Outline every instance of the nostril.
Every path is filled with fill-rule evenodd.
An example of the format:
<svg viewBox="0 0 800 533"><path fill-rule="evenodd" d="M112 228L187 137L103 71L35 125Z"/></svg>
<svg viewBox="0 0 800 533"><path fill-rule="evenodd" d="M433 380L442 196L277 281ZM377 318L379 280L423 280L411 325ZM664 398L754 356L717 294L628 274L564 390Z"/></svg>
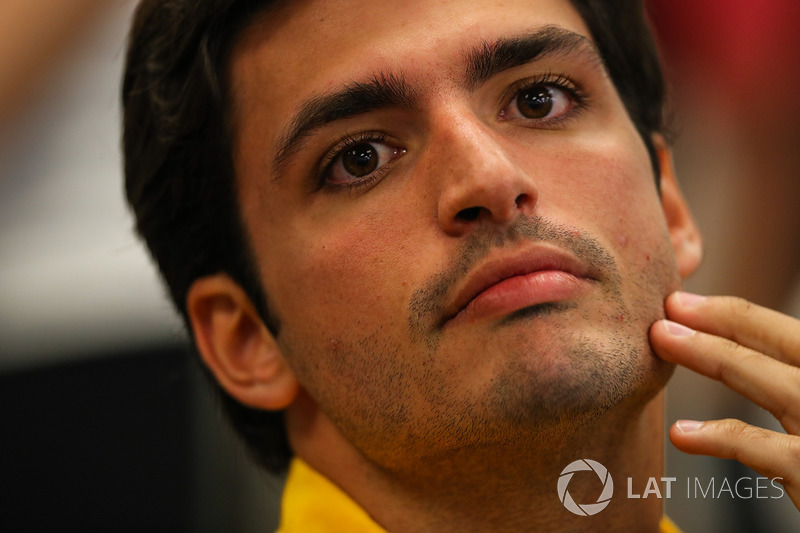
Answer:
<svg viewBox="0 0 800 533"><path fill-rule="evenodd" d="M529 196L526 194L521 194L516 198L515 203L517 208L520 208L529 201Z"/></svg>
<svg viewBox="0 0 800 533"><path fill-rule="evenodd" d="M457 213L457 218L464 221L474 221L479 217L481 209L480 207L473 207L467 208L462 210Z"/></svg>

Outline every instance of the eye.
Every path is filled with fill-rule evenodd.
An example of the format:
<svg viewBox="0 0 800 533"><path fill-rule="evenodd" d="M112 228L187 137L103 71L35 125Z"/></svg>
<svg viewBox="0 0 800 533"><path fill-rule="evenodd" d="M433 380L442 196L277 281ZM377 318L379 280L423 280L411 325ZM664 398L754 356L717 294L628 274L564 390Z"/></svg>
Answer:
<svg viewBox="0 0 800 533"><path fill-rule="evenodd" d="M501 114L504 118L517 119L549 120L558 118L564 115L574 107L574 100L567 90L551 84L538 83L526 86L518 90L515 96Z"/></svg>
<svg viewBox="0 0 800 533"><path fill-rule="evenodd" d="M383 138L373 139L356 140L352 139L346 140L344 146L335 151L332 159L325 173L325 181L330 184L351 184L369 180L379 174L386 165L404 154L405 150L387 144Z"/></svg>

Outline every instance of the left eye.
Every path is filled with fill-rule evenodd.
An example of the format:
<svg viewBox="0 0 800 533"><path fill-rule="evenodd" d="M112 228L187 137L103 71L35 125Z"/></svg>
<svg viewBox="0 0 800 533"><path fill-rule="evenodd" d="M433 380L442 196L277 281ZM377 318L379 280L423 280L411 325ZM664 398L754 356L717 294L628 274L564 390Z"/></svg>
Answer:
<svg viewBox="0 0 800 533"><path fill-rule="evenodd" d="M540 84L523 88L517 92L507 108L503 111L502 115L507 118L538 119L538 120L556 118L564 114L572 108L574 102L565 90L551 85Z"/></svg>
<svg viewBox="0 0 800 533"><path fill-rule="evenodd" d="M404 150L386 144L378 141L362 141L347 147L338 154L331 164L326 181L330 183L347 183L365 179L389 162L403 154Z"/></svg>

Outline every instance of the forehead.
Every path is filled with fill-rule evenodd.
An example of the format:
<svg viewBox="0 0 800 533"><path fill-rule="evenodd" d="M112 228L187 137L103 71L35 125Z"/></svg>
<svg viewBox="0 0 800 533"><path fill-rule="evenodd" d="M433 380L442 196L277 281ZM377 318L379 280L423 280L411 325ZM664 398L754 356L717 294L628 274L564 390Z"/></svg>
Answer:
<svg viewBox="0 0 800 533"><path fill-rule="evenodd" d="M279 1L266 11L243 33L237 53L257 48L264 59L274 59L273 74L280 75L305 71L312 66L302 60L327 58L329 65L367 69L382 62L391 64L404 60L403 54L412 54L435 49L443 52L481 38L491 39L497 32L519 33L521 28L534 28L547 25L559 25L585 35L589 35L581 18L568 0L410 0L403 2L377 2L369 0L301 0L297 1Z"/></svg>
<svg viewBox="0 0 800 533"><path fill-rule="evenodd" d="M517 35L546 26L557 26L588 37L588 29L568 0L412 0L404 2L376 2L372 0L302 0L298 1L280 1L260 15L240 36L232 52L230 77L235 102L245 116L249 116L255 106L269 105L272 119L292 114L296 103L321 92L382 73L397 74L419 86L455 79L463 74L463 62L466 52L481 42L492 42L504 36Z"/></svg>

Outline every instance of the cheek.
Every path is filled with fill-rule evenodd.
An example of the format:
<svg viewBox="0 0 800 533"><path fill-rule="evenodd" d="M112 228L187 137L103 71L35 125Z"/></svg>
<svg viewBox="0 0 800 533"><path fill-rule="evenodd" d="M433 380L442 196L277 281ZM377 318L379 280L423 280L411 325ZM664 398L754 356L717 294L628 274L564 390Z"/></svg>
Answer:
<svg viewBox="0 0 800 533"><path fill-rule="evenodd" d="M638 135L634 132L628 135L610 135L593 138L577 144L572 150L561 154L558 161L560 178L552 189L542 196L542 212L552 210L556 217L592 233L618 254L626 256L627 260L643 266L649 260L648 252L659 248L668 235L659 197L656 188L653 168L645 147Z"/></svg>
<svg viewBox="0 0 800 533"><path fill-rule="evenodd" d="M413 244L422 241L419 227L409 215L409 206L397 203L380 206L364 202L363 208L322 216L290 219L283 238L272 245L273 253L263 253L262 270L270 299L279 317L285 318L286 323L296 324L310 332L351 330L354 320L366 325L380 323L387 327L406 316L404 308L412 291L418 253ZM269 262L269 255L277 257L280 261ZM338 329L336 323L344 324Z"/></svg>

